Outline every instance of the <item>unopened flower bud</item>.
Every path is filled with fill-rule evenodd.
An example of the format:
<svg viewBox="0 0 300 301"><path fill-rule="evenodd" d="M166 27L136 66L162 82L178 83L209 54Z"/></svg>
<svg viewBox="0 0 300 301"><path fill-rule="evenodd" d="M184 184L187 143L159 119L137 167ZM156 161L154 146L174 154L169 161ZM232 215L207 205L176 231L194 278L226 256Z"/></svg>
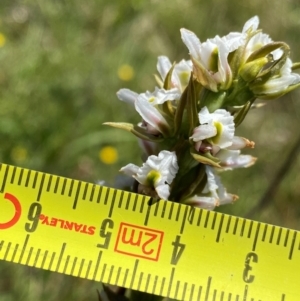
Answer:
<svg viewBox="0 0 300 301"><path fill-rule="evenodd" d="M272 74L271 73L267 81L265 80L261 82L257 81L250 84L249 87L256 97L262 99L273 99L283 95L295 89L300 86L300 75L292 72L292 61L288 58L285 62L281 67L281 68Z"/></svg>
<svg viewBox="0 0 300 301"><path fill-rule="evenodd" d="M261 70L269 61L270 60L266 57L263 57L247 63L242 66L239 72L239 74L246 82L250 82L254 80L259 74Z"/></svg>

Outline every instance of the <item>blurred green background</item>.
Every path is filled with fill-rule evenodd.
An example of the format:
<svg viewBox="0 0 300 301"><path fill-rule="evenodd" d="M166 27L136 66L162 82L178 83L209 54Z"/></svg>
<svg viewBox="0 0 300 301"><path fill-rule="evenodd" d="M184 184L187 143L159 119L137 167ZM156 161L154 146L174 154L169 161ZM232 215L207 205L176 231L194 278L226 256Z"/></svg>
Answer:
<svg viewBox="0 0 300 301"><path fill-rule="evenodd" d="M260 27L275 40L283 40L291 46L291 56L294 61L300 60L300 8L298 0L254 0L250 1L230 0L174 0L170 1L114 0L106 1L54 0L50 1L34 0L21 1L11 0L1 0L0 5L0 161L6 163L93 182L103 180L112 185L119 169L128 163L140 164L140 150L134 137L120 130L105 127L101 123L109 121L139 122L139 117L132 108L118 101L115 92L121 88L126 87L138 92L154 89L157 55L166 55L172 60L188 59L187 49L181 41L179 29L185 27L195 32L202 41L217 34L223 35L231 31L241 31L246 20L255 15L260 17ZM222 174L228 191L241 196L236 204L223 207L217 210L244 217L261 199L298 139L300 122L300 91L296 91L258 110L251 111L246 120L238 129L237 134L256 141L256 148L247 152L259 158L256 165L250 168ZM100 287L97 283L20 266L0 261L0 301L38 300L70 300L74 301L97 300L96 289ZM297 153L293 157L291 166L269 203L252 214L253 219L300 230L300 159ZM105 151L112 156L107 158Z"/></svg>

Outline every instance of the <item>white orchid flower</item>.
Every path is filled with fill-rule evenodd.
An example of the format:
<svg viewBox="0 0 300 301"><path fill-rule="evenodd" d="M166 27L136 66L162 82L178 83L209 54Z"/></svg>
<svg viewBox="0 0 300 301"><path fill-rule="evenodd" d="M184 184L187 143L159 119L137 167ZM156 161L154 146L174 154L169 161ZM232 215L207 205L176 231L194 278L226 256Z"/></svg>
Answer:
<svg viewBox="0 0 300 301"><path fill-rule="evenodd" d="M168 100L172 100L179 99L180 97L180 93L175 88L170 90L160 89L156 86L154 92L151 92L147 91L144 93L139 94L135 92L128 89L121 89L117 92L117 96L120 100L132 105L135 105L136 100L140 97L146 100L153 105L162 104L166 101Z"/></svg>
<svg viewBox="0 0 300 301"><path fill-rule="evenodd" d="M192 64L191 60L185 61L187 60L181 60L179 63L175 64L175 65L171 78L172 87L177 88L180 93L182 93L186 87L189 81L192 70ZM162 81L162 83L165 81L166 77L172 66L171 62L168 57L164 56L159 56L158 59L157 65L157 69L161 77Z"/></svg>
<svg viewBox="0 0 300 301"><path fill-rule="evenodd" d="M201 43L197 36L193 32L186 29L181 29L181 36L183 41L187 47L193 63L193 69L194 75L201 84L206 88L215 92L229 88L232 80L232 73L227 59L231 49L228 45L231 44L225 39L221 39L218 35L213 39L209 39L205 42ZM228 40L231 40L228 35Z"/></svg>
<svg viewBox="0 0 300 301"><path fill-rule="evenodd" d="M234 135L235 127L233 118L228 111L223 109L219 109L213 112L214 113L209 113L207 107L203 107L198 114L199 118L200 126L195 128L193 134L190 138L196 143L195 148L199 151L202 141L205 140L212 145L220 148L224 148L228 147L232 145Z"/></svg>
<svg viewBox="0 0 300 301"><path fill-rule="evenodd" d="M144 121L139 125L147 129L148 133L155 135L161 134L166 135L170 134L171 129L171 125L166 119L165 115L161 110L159 106L160 105L167 101L172 101L180 98L180 94L176 88L170 89L171 90L159 89L157 86L153 92L145 91L147 92L139 94L128 89L122 89L117 92L117 95L120 100L133 105Z"/></svg>
<svg viewBox="0 0 300 301"><path fill-rule="evenodd" d="M220 178L215 172L213 168L207 165L206 166L207 184L200 195L195 195L183 201L183 203L209 210L213 210L217 206L232 203L238 199L238 196L228 193L223 185L220 180Z"/></svg>
<svg viewBox="0 0 300 301"><path fill-rule="evenodd" d="M221 38L225 43L229 51L229 52L233 52L245 43L247 36L248 33L252 32L257 30L259 23L259 19L256 15L246 22L243 28L242 32L231 32L227 35Z"/></svg>
<svg viewBox="0 0 300 301"><path fill-rule="evenodd" d="M149 193L151 189L155 189L158 196L162 199L168 199L170 192L170 188L169 184L171 184L176 175L179 168L177 162L177 158L175 152L171 152L164 150L159 153L158 156L153 155L149 156L146 162L140 167L133 164L129 164L122 168L120 171L136 179L140 183L139 188L139 192L141 193L145 192Z"/></svg>
<svg viewBox="0 0 300 301"><path fill-rule="evenodd" d="M180 99L180 94L176 88L171 89L169 90L161 89L157 87L156 87L154 91L155 92L151 92L147 91L144 93L139 94L138 99L142 99L145 100L152 105L155 105L162 104L167 101L170 100Z"/></svg>
<svg viewBox="0 0 300 301"><path fill-rule="evenodd" d="M220 38L225 44L229 52L229 53L234 51L244 43L246 38L246 34L237 32L232 32L227 35Z"/></svg>
<svg viewBox="0 0 300 301"><path fill-rule="evenodd" d="M241 57L240 65L242 66L241 70L247 66L251 66L252 69L255 65L254 71L255 69L258 74L261 69L262 71L264 67L270 60L271 57L273 61L277 61L281 59L284 54L284 53L283 49L279 48L276 49L267 54L263 57L260 57L256 59L249 61L250 62L247 61L251 55L251 54L267 45L272 44L273 40L267 34L260 32L258 32L255 34L247 41L245 46L243 50L243 54ZM251 81L251 76L250 79Z"/></svg>
<svg viewBox="0 0 300 301"><path fill-rule="evenodd" d="M176 64L174 68L175 74L177 74L179 78L181 85L182 92L184 89L188 84L193 67L192 62L191 60L181 60L180 62Z"/></svg>
<svg viewBox="0 0 300 301"><path fill-rule="evenodd" d="M257 31L248 41L247 42L244 49L244 60L246 61L250 54L261 48L266 45L272 43L273 41L269 36L269 35L256 30L258 29L259 22L259 18L256 16L246 22L243 29L243 33L251 32ZM271 52L274 60L277 60L282 56L283 52L280 48L275 50Z"/></svg>
<svg viewBox="0 0 300 301"><path fill-rule="evenodd" d="M188 48L194 65L194 72L196 77L203 86L215 92L216 92L220 89L226 89L230 86L232 79L231 70L228 61L228 55L246 42L247 32L256 30L259 22L258 17L255 16L245 23L242 33L236 32L232 32L223 37L216 36L215 38L209 39L205 42L201 43L197 36L192 32L185 29L181 29L181 38Z"/></svg>
<svg viewBox="0 0 300 301"><path fill-rule="evenodd" d="M275 72L268 80L261 83L258 81L250 84L250 88L257 98L264 99L271 99L276 98L283 95L288 92L296 88L300 85L300 75L296 73L292 73L292 62L290 58L287 58L282 66L279 70L275 70ZM253 61L248 62L247 60L251 54L265 46L273 43L273 40L267 34L257 31L247 42L243 51L243 56L242 60L241 65L245 63L245 66L252 65L256 63L258 73L268 63L271 57L273 62L279 61L284 58L285 53L283 48L278 48L266 54L264 58L259 57L259 58ZM257 25L252 28L256 29Z"/></svg>
<svg viewBox="0 0 300 301"><path fill-rule="evenodd" d="M273 42L269 35L261 32L258 32L250 38L247 42L246 46L244 49L243 58L243 62L245 62L252 53L266 45ZM278 58L276 55L276 59Z"/></svg>
<svg viewBox="0 0 300 301"><path fill-rule="evenodd" d="M250 33L257 30L259 23L259 19L256 15L246 22L243 28L242 32L231 32L227 35L221 38L226 45L229 51L229 52L233 52L245 43L248 33Z"/></svg>
<svg viewBox="0 0 300 301"><path fill-rule="evenodd" d="M253 52L255 47L257 47L260 41L260 38L266 38L268 35L259 35L253 39L248 37L258 30L259 20L257 16L255 16L247 21L244 26L242 32L232 32L225 36L221 37L217 36L202 43L194 33L185 29L181 29L181 38L188 48L193 64L194 77L206 88L214 92L217 92L221 90L226 90L232 85L232 72L228 60L228 55L242 46L247 46L243 57L244 63L248 56ZM246 39L250 39L250 43Z"/></svg>
<svg viewBox="0 0 300 301"><path fill-rule="evenodd" d="M237 168L245 168L253 165L256 161L258 159L250 155L242 155L240 154L240 150L235 150L221 149L216 155L217 158L221 160L220 165L222 166L222 170L229 170Z"/></svg>
<svg viewBox="0 0 300 301"><path fill-rule="evenodd" d="M229 194L221 182L220 177L215 173L214 168L211 167L207 165L204 167L206 168L207 182L206 186L202 192L203 193L209 193L212 197L216 199L218 205L221 205L231 203L238 199L239 198L235 195Z"/></svg>
<svg viewBox="0 0 300 301"><path fill-rule="evenodd" d="M215 207L219 205L216 199L212 197L208 197L204 196L195 195L183 201L184 204L208 210L214 210Z"/></svg>
<svg viewBox="0 0 300 301"><path fill-rule="evenodd" d="M154 135L157 135L161 133L167 137L171 132L171 127L170 122L167 121L165 114L164 115L158 106L169 100L174 100L180 98L180 94L178 92L176 88L170 90L160 89L156 87L153 93L148 92L139 94L135 103L135 109L140 115L143 119L143 123L140 125L146 128L148 132Z"/></svg>
<svg viewBox="0 0 300 301"><path fill-rule="evenodd" d="M254 148L255 144L255 142L249 140L243 137L235 136L234 135L231 146L230 146L225 149L232 150L240 150L247 147L248 148Z"/></svg>
<svg viewBox="0 0 300 301"><path fill-rule="evenodd" d="M259 19L256 15L246 22L243 28L242 32L231 32L227 35L221 38L225 43L230 53L234 51L244 44L245 44L248 33L251 33L257 30L259 23Z"/></svg>

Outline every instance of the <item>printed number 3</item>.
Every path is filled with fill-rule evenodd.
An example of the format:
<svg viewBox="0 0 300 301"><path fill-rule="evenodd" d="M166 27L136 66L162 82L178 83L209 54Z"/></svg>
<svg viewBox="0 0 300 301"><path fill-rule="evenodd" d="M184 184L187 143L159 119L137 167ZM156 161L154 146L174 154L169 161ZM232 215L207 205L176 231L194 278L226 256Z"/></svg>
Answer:
<svg viewBox="0 0 300 301"><path fill-rule="evenodd" d="M253 282L255 277L253 275L249 275L249 273L252 269L252 267L250 265L251 262L257 263L258 261L258 255L255 253L251 252L247 254L245 261L245 266L243 274L243 280L247 283L251 283Z"/></svg>

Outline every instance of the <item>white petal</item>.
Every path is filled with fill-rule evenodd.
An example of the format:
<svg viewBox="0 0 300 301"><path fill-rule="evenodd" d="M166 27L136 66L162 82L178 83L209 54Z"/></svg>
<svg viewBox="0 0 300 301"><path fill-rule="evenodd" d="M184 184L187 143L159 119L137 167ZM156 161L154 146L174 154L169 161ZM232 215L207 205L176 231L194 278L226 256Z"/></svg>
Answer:
<svg viewBox="0 0 300 301"><path fill-rule="evenodd" d="M209 124L205 124L199 126L194 129L193 134L190 138L191 138L196 142L213 137L217 134L217 130L216 130L215 126Z"/></svg>
<svg viewBox="0 0 300 301"><path fill-rule="evenodd" d="M240 154L240 150L233 150L223 149L219 151L216 156L220 159L222 164L226 166L232 164Z"/></svg>
<svg viewBox="0 0 300 301"><path fill-rule="evenodd" d="M279 60L284 54L284 51L280 48L277 49L272 52L271 52L273 56L274 61L275 60ZM287 59L286 63L289 63L287 62L291 60L289 59Z"/></svg>
<svg viewBox="0 0 300 301"><path fill-rule="evenodd" d="M219 191L218 189L219 195L219 205L231 204L232 203L238 199L238 196L228 193L227 192L224 186L222 184L220 185L219 186Z"/></svg>
<svg viewBox="0 0 300 301"><path fill-rule="evenodd" d="M231 82L231 69L228 62L227 58L228 58L229 51L224 42L218 37L216 37L216 41L218 46L218 53L219 57L218 68L218 72L215 74L217 82L226 84L227 86L227 82Z"/></svg>
<svg viewBox="0 0 300 301"><path fill-rule="evenodd" d="M230 147L232 145L232 141L234 134L234 125L230 124L227 124L229 125L223 127L222 132L216 139L212 138L213 140L212 139L213 144L214 144L222 148Z"/></svg>
<svg viewBox="0 0 300 301"><path fill-rule="evenodd" d="M123 101L132 105L134 105L136 98L137 100L138 95L137 93L132 91L128 89L120 89L117 93L117 97L122 101Z"/></svg>
<svg viewBox="0 0 300 301"><path fill-rule="evenodd" d="M139 169L139 167L133 164L129 164L125 166L120 169L120 172L122 172L127 175L129 176L133 176L136 175Z"/></svg>
<svg viewBox="0 0 300 301"><path fill-rule="evenodd" d="M168 57L164 56L159 56L158 59L157 65L157 69L163 80L167 77L166 76L171 68L172 66L172 65Z"/></svg>
<svg viewBox="0 0 300 301"><path fill-rule="evenodd" d="M236 195L228 194L225 188L221 182L220 177L215 173L213 168L209 166L206 166L207 181L207 185L206 190L207 190L211 193L212 197L218 200L219 205L221 205L231 203L235 201L238 197Z"/></svg>
<svg viewBox="0 0 300 301"><path fill-rule="evenodd" d="M173 86L178 88L182 93L188 84L191 74L193 66L191 60L185 61L187 60L182 60L177 64L175 65L174 70L172 76L172 84Z"/></svg>
<svg viewBox="0 0 300 301"><path fill-rule="evenodd" d="M211 193L213 197L217 199L219 198L218 195L217 191L218 187L216 180L217 180L217 177L214 172L213 168L207 165L204 167L206 168L207 182L207 190Z"/></svg>
<svg viewBox="0 0 300 301"><path fill-rule="evenodd" d="M248 167L254 164L256 160L256 158L255 158L250 155L240 155L240 150L231 150L223 149L225 150L220 150L217 155L217 157L221 160L221 164L224 169L225 170L229 170L235 168L243 168Z"/></svg>
<svg viewBox="0 0 300 301"><path fill-rule="evenodd" d="M235 195L228 193L227 192L224 188L224 190L220 189L221 192L220 193L219 205L231 204L237 200L239 196Z"/></svg>
<svg viewBox="0 0 300 301"><path fill-rule="evenodd" d="M157 186L155 189L159 197L164 200L167 200L170 194L170 189L169 185L165 184L163 185Z"/></svg>
<svg viewBox="0 0 300 301"><path fill-rule="evenodd" d="M190 198L183 201L183 203L189 205L200 208L208 210L213 210L218 204L218 203L215 198L211 197L208 197L195 195L194 196Z"/></svg>
<svg viewBox="0 0 300 301"><path fill-rule="evenodd" d="M232 150L239 150L246 147L253 148L254 148L255 143L254 142L242 137L236 136L234 136L232 141L232 145L228 147L227 148L227 149Z"/></svg>
<svg viewBox="0 0 300 301"><path fill-rule="evenodd" d="M214 113L209 113L207 107L203 107L198 114L199 118L200 126L194 129L193 135L191 137L195 142L206 139L209 139L209 143L213 146L217 146L221 148L225 148L231 146L234 135L235 128L233 115L232 117L229 112L223 109L219 109L213 112Z"/></svg>
<svg viewBox="0 0 300 301"><path fill-rule="evenodd" d="M168 182L166 183L171 184L177 173L179 168L177 162L176 152L162 151L161 151L158 156L158 157L161 161L160 168L161 173L165 182Z"/></svg>
<svg viewBox="0 0 300 301"><path fill-rule="evenodd" d="M234 165L230 166L233 168L237 168L246 167L252 166L256 161L258 159L250 155L241 155L235 160Z"/></svg>
<svg viewBox="0 0 300 301"><path fill-rule="evenodd" d="M200 124L210 123L208 122L212 121L212 118L207 107L203 107L200 111L198 115Z"/></svg>
<svg viewBox="0 0 300 301"><path fill-rule="evenodd" d="M135 108L142 118L148 123L155 129L159 132L162 133L168 131L169 127L168 123L158 110L153 106L146 100L143 98L139 96L135 103Z"/></svg>
<svg viewBox="0 0 300 301"><path fill-rule="evenodd" d="M182 60L178 63L176 64L174 70L175 68L176 73L180 74L181 73L186 73L186 72L190 73L192 70L192 61L190 60L183 60L185 59Z"/></svg>
<svg viewBox="0 0 300 301"><path fill-rule="evenodd" d="M154 93L152 93L156 96L156 100L157 104L162 104L166 101L168 100L172 100L179 99L181 95L180 94L177 88L169 89L171 90L160 89L156 87Z"/></svg>
<svg viewBox="0 0 300 301"><path fill-rule="evenodd" d="M184 43L187 47L189 50L190 55L196 59L200 59L199 53L201 45L201 43L199 39L193 32L183 28L179 30L181 31L181 37Z"/></svg>
<svg viewBox="0 0 300 301"><path fill-rule="evenodd" d="M219 176L215 174L215 180L218 187L219 203L221 205L232 203L238 199L239 198L235 195L227 193L226 189L225 188L221 182L220 178Z"/></svg>
<svg viewBox="0 0 300 301"><path fill-rule="evenodd" d="M142 99L148 102L153 106L155 105L162 104L167 101L170 100L180 99L180 93L177 88L174 88L169 90L161 89L157 87L156 86L154 92L152 92L146 91L145 93L141 93L138 97L140 99Z"/></svg>
<svg viewBox="0 0 300 301"><path fill-rule="evenodd" d="M147 158L146 165L152 170L158 170L161 176L160 180L155 184L157 185L161 185L166 183L171 184L176 175L176 174L178 170L177 158L175 152L171 152L167 151L164 150L159 153L158 156L151 156Z"/></svg>
<svg viewBox="0 0 300 301"><path fill-rule="evenodd" d="M245 35L241 33L236 32L232 32L227 35L223 37L222 36L222 41L225 43L227 48L229 52L233 52L234 51L239 47L245 42Z"/></svg>
<svg viewBox="0 0 300 301"><path fill-rule="evenodd" d="M253 17L246 22L243 28L242 32L245 33L250 29L252 31L258 30L257 29L259 24L259 20L258 16L255 16Z"/></svg>
<svg viewBox="0 0 300 301"><path fill-rule="evenodd" d="M145 185L149 185L148 180L147 182L147 177L149 173L152 169L153 170L147 163L146 161L145 163L143 163L142 167L139 168L136 174L136 175L133 176L138 182Z"/></svg>
<svg viewBox="0 0 300 301"><path fill-rule="evenodd" d="M259 94L275 94L283 92L290 86L293 85L300 83L300 75L295 73L290 73L292 74L282 76L282 77L271 79L265 83L265 85L259 89L253 89L253 92Z"/></svg>
<svg viewBox="0 0 300 301"><path fill-rule="evenodd" d="M211 114L212 120L213 118L214 123L218 123L220 128L216 129L218 130L216 137L211 138L212 145L213 144L219 146L220 148L224 148L228 147L232 144L235 128L233 115L232 117L229 112L223 109L218 109L213 113Z"/></svg>
<svg viewBox="0 0 300 301"><path fill-rule="evenodd" d="M251 53L272 42L272 39L267 34L260 32L259 32L252 36L251 38L248 42L245 49L245 59L247 59Z"/></svg>
<svg viewBox="0 0 300 301"><path fill-rule="evenodd" d="M208 40L201 44L200 52L201 56L201 61L205 67L206 68L211 71L212 59L215 59L214 54L217 51L219 56L218 46L216 42L216 38L212 39L208 39ZM214 62L213 65L215 65Z"/></svg>

